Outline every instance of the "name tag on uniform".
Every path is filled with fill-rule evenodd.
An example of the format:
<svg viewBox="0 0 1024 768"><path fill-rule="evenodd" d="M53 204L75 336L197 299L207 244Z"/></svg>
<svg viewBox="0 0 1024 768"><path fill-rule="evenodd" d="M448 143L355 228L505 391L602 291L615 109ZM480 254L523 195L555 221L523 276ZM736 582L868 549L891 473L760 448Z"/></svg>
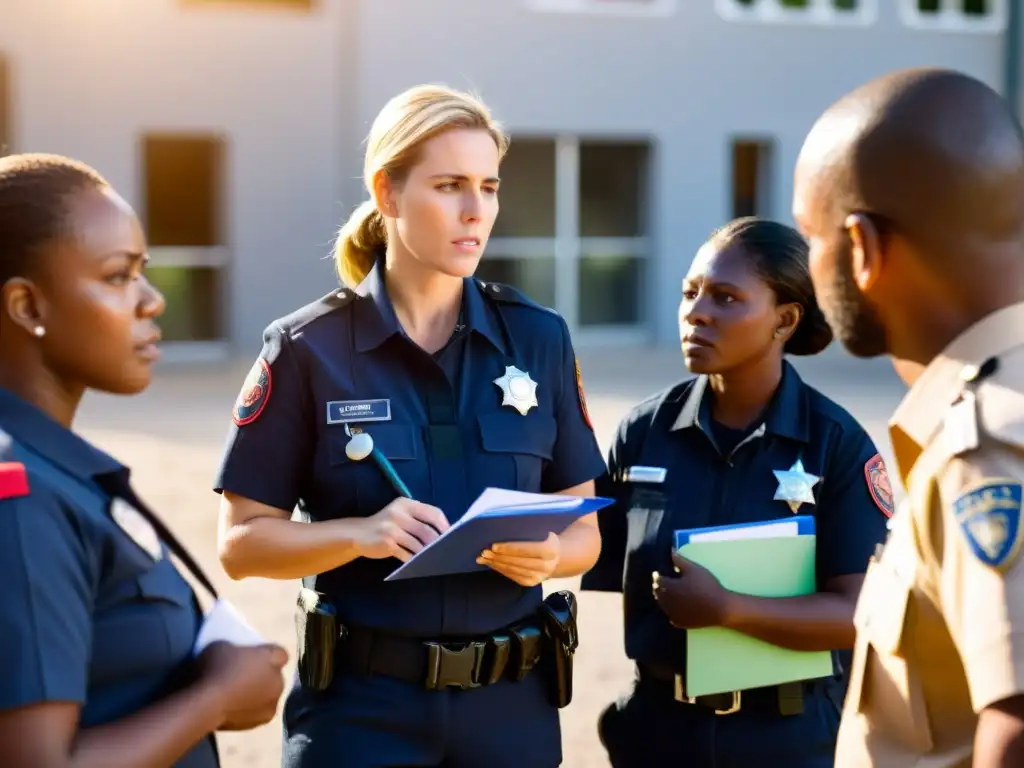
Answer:
<svg viewBox="0 0 1024 768"><path fill-rule="evenodd" d="M624 474L624 481L627 482L656 484L664 483L667 475L667 469L660 467L656 467L636 465L627 468Z"/></svg>
<svg viewBox="0 0 1024 768"><path fill-rule="evenodd" d="M376 399L374 400L335 401L327 402L327 424L342 424L358 422L375 422L391 420L390 399Z"/></svg>
<svg viewBox="0 0 1024 768"><path fill-rule="evenodd" d="M155 560L160 560L162 556L162 546L157 532L144 516L130 504L121 498L115 497L111 502L110 515L120 528L144 551Z"/></svg>

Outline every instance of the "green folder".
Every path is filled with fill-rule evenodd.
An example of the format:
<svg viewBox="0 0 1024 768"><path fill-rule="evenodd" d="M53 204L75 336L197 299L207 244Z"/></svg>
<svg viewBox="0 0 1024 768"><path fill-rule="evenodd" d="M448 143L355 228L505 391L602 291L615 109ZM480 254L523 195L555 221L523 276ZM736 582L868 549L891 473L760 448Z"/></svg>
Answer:
<svg viewBox="0 0 1024 768"><path fill-rule="evenodd" d="M832 655L829 651L810 652L785 649L728 629L715 627L687 631L686 695L690 697L743 690L829 676L833 673ZM787 597L811 594L816 591L815 570L816 537L812 535L690 542L680 547L679 554L709 569L726 588L734 592L763 597Z"/></svg>

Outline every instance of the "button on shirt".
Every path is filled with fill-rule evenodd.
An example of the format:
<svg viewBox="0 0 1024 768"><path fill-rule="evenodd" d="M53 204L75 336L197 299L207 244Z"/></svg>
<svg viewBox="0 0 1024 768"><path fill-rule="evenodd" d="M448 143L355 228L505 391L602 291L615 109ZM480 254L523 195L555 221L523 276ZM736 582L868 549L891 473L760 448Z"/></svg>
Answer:
<svg viewBox="0 0 1024 768"><path fill-rule="evenodd" d="M20 489L9 489L0 504L0 644L6 670L0 680L0 711L53 702L75 702L81 704L80 728L89 728L115 722L148 707L187 684L194 673L192 650L201 617L191 587L179 574L152 528L135 512L141 504L129 486L127 469L10 392L0 389L0 457L5 471L28 480ZM218 765L213 737L203 740L176 764L177 768L211 768Z"/></svg>
<svg viewBox="0 0 1024 768"><path fill-rule="evenodd" d="M1019 555L1022 540L1021 495L1024 471L1024 311L1023 302L992 314L966 331L926 368L895 413L889 429L907 499L894 519L889 541L867 573L856 612L858 639L837 749L837 768L922 766L948 768L971 765L978 713L995 702L1024 693L1024 563Z"/></svg>
<svg viewBox="0 0 1024 768"><path fill-rule="evenodd" d="M711 417L711 393L705 375L683 382L635 407L621 424L609 455L608 473L598 481L598 493L615 498L615 503L598 513L602 537L602 555L594 568L583 577L583 589L624 592L626 653L632 659L685 672L685 631L674 628L654 600L650 583L653 571L672 576L671 550L674 530L781 519L794 514L786 501L774 499L781 484L775 472L793 470L811 476L813 501L801 505L796 513L816 518L818 588L834 577L864 572L871 554L886 534L886 523L892 509L892 497L882 460L868 434L845 410L802 381L794 368L785 362L781 385L756 428L739 435L716 424ZM640 482L634 466L665 469L663 482Z"/></svg>
<svg viewBox="0 0 1024 768"><path fill-rule="evenodd" d="M272 324L264 333L264 348L240 396L216 488L287 511L298 504L312 522L374 515L397 496L374 463L348 459L346 427L368 433L418 501L438 506L454 523L486 487L536 492L559 492L598 477L605 467L586 415L567 326L559 315L537 305L510 287L464 280L461 327L442 351L429 355L405 335L389 299L379 262L355 292L343 289ZM329 595L343 622L424 637L483 635L529 615L542 599L541 587L525 588L492 571L385 583L384 578L400 564L396 559L359 559L316 578L316 589ZM536 404L522 413L506 401L500 381L513 366L536 382ZM520 378L515 393L529 395L530 384Z"/></svg>

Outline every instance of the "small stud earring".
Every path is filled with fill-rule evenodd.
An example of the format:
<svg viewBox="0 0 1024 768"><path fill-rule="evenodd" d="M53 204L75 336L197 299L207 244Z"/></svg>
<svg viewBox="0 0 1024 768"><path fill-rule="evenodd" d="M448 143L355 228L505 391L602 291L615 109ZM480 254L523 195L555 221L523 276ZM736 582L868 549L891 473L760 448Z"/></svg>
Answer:
<svg viewBox="0 0 1024 768"><path fill-rule="evenodd" d="M33 333L36 338L41 338L45 336L46 330L42 325L39 325L34 328Z"/></svg>

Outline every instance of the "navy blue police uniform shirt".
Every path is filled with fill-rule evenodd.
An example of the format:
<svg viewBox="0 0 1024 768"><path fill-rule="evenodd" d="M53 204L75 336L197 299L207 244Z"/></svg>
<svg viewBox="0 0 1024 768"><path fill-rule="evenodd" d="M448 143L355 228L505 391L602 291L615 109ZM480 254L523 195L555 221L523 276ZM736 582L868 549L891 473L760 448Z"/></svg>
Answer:
<svg viewBox="0 0 1024 768"><path fill-rule="evenodd" d="M111 723L134 714L190 683L197 674L192 650L202 617L193 591L169 559L167 548L137 510L142 505L131 489L127 469L14 394L0 388L0 614L0 655L6 667L0 681L0 712L51 702L74 702L82 705L79 727L84 729ZM213 736L200 742L175 764L176 768L211 768L219 764Z"/></svg>
<svg viewBox="0 0 1024 768"><path fill-rule="evenodd" d="M533 492L559 492L596 478L606 469L589 420L569 333L563 318L509 287L465 278L460 325L446 347L431 356L404 334L387 294L379 262L355 291L344 288L270 325L264 333L264 347L240 393L216 488L283 510L299 509L312 522L374 515L397 496L373 461L353 462L346 455L346 427L368 432L417 500L438 507L454 523L486 487ZM530 615L542 599L541 587L525 588L493 571L392 582L383 579L400 564L396 559L359 559L316 577L315 588L332 599L341 620L357 626L423 637L453 637L486 634ZM523 413L508 404L498 383L512 365L536 383L536 406Z"/></svg>
<svg viewBox="0 0 1024 768"><path fill-rule="evenodd" d="M685 672L685 631L674 628L652 597L651 573L674 574L671 558L674 530L780 519L794 514L787 501L774 499L781 485L775 473L792 470L821 478L812 486L814 504L803 503L795 514L814 516L817 538L816 577L819 590L833 577L864 572L877 544L885 539L893 505L892 489L882 459L868 434L844 409L802 381L795 369L786 361L781 385L755 429L739 433L723 428L711 419L711 399L706 375L684 381L636 406L621 424L609 454L608 472L598 480L598 494L614 498L616 502L598 513L603 547L598 563L582 579L583 590L624 592L625 652L633 660ZM663 483L636 482L629 468L646 466L666 469Z"/></svg>

